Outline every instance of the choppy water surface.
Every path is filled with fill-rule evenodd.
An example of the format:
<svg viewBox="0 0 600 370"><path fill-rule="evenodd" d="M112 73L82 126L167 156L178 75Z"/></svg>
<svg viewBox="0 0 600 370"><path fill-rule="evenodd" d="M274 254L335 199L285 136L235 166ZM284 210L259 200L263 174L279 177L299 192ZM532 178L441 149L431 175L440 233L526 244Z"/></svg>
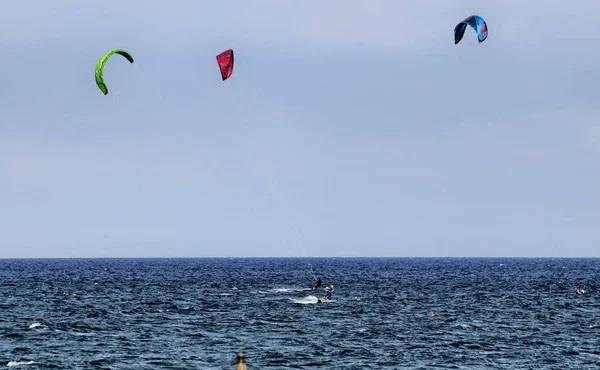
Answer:
<svg viewBox="0 0 600 370"><path fill-rule="evenodd" d="M326 284L336 284L335 302L319 304L314 297L324 295L308 290L313 281L304 259L84 259L78 260L0 260L0 367L71 369L235 369L235 352L245 351L249 369L321 368L326 369L600 369L600 259L311 259ZM584 295L575 294L576 287L586 290Z"/></svg>

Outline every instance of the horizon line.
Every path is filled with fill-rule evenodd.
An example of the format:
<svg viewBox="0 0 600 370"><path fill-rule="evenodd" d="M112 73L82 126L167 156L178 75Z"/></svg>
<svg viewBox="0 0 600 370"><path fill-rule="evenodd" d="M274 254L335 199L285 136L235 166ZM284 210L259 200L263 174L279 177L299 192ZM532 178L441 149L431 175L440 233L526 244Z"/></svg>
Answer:
<svg viewBox="0 0 600 370"><path fill-rule="evenodd" d="M289 256L285 257L281 256L262 256L258 257L246 256L184 256L172 257L164 256L122 257L114 256L112 257L106 256L104 257L0 257L0 261L3 260L54 260L58 259L63 260L90 259L98 260L103 259L600 259L600 256L593 257L591 256L562 256L558 257L554 256L325 256L315 257Z"/></svg>

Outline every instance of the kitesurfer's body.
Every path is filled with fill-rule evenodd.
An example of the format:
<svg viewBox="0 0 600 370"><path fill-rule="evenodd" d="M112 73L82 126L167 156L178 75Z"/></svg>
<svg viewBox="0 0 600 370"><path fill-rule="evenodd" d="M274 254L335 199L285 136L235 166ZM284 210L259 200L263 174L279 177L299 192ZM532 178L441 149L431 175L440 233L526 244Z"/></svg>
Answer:
<svg viewBox="0 0 600 370"><path fill-rule="evenodd" d="M315 287L314 285L313 290L315 290L319 288L321 286L322 282L322 281L320 277L316 277L318 278L315 278Z"/></svg>
<svg viewBox="0 0 600 370"><path fill-rule="evenodd" d="M335 292L333 283L330 287L327 287L325 288L326 294L322 299L321 302L325 302L326 300L331 299L332 294Z"/></svg>

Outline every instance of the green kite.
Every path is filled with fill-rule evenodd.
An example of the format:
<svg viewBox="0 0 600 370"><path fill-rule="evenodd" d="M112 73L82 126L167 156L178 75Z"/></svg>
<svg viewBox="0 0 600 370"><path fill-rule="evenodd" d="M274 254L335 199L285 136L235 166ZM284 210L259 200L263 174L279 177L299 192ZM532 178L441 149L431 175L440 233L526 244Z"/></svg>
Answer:
<svg viewBox="0 0 600 370"><path fill-rule="evenodd" d="M96 66L95 70L95 74L96 84L105 95L108 94L108 90L103 78L103 71L106 61L114 54L119 54L126 58L131 63L135 62L131 54L125 50L121 49L116 49L111 51L110 51L100 58Z"/></svg>

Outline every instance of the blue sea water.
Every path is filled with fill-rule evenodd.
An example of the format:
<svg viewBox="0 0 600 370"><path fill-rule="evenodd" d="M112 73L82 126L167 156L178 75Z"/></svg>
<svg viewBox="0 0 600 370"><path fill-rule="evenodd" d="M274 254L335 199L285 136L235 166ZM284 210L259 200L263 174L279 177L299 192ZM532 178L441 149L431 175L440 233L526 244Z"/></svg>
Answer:
<svg viewBox="0 0 600 370"><path fill-rule="evenodd" d="M320 368L325 369L600 369L600 259L363 259L341 258L315 259L238 259L108 259L0 260L0 366L39 369L235 369L235 352L246 352L248 369ZM309 261L326 284L335 284L336 292L331 303L315 303L324 290L311 291L312 278ZM586 291L583 295L576 294L577 287Z"/></svg>

